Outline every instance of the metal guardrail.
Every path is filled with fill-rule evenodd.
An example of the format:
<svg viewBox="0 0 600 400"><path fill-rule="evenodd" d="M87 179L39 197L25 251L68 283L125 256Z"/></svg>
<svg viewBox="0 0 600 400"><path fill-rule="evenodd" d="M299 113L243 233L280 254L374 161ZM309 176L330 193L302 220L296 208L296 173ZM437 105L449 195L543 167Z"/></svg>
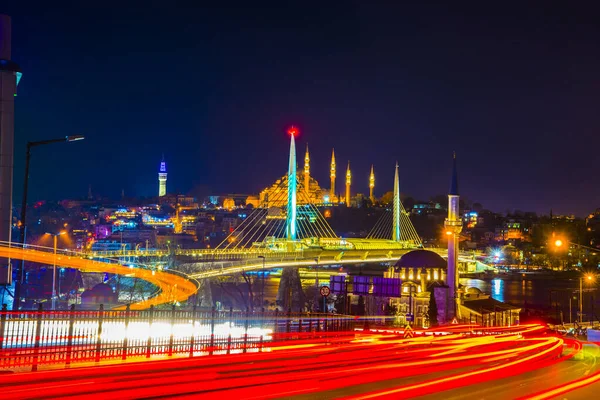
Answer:
<svg viewBox="0 0 600 400"><path fill-rule="evenodd" d="M190 310L152 308L141 311L124 310L119 311L99 309L91 311L76 311L73 305L69 311L44 312L41 305L38 311L9 312L5 304L0 314L0 368L10 368L38 370L39 366L49 364L62 364L66 367L73 363L136 358L148 358L158 355L195 357L194 356L253 352L261 351L274 341L311 338L353 330L354 317L331 314L315 314L268 311L256 312L194 308Z"/></svg>

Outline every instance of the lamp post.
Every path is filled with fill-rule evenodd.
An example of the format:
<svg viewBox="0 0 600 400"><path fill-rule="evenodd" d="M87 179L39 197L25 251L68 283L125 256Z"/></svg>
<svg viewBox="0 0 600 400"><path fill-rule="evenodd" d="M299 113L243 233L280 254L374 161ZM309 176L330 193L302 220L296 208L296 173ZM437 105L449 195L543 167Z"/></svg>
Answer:
<svg viewBox="0 0 600 400"><path fill-rule="evenodd" d="M23 247L25 246L26 222L27 199L28 191L29 170L31 154L31 149L38 146L62 142L70 142L82 140L86 137L79 135L74 135L61 138L31 142L27 142L26 149L26 156L22 203L20 220L21 222L19 240ZM16 275L13 305L12 310L19 310L21 285L23 280L24 270L24 261L22 261L20 269L16 263L15 268Z"/></svg>
<svg viewBox="0 0 600 400"><path fill-rule="evenodd" d="M62 231L58 233L45 233L48 235L52 235L54 239L53 265L52 286L52 310L54 311L56 308L56 266L57 246L58 236L62 235L67 233L64 231Z"/></svg>
<svg viewBox="0 0 600 400"><path fill-rule="evenodd" d="M262 279L261 298L261 310L264 306L264 299L265 279L265 265L266 257L264 256L258 256L258 258L262 259Z"/></svg>
<svg viewBox="0 0 600 400"><path fill-rule="evenodd" d="M319 257L315 258L316 267L316 274L315 285L316 291L315 289L316 302L318 308L319 304L319 294L320 296L319 289ZM324 309L323 312L325 312Z"/></svg>
<svg viewBox="0 0 600 400"><path fill-rule="evenodd" d="M580 286L579 307L579 321L580 325L583 325L583 300L582 302L583 296L583 281L584 277L583 276L579 278L580 282ZM589 282L593 281L593 275L589 274L585 276L586 280Z"/></svg>
<svg viewBox="0 0 600 400"><path fill-rule="evenodd" d="M411 282L408 286L409 290L409 314L412 315L412 321L408 321L408 317L406 322L411 322L413 323L409 325L414 325L415 321L415 318L413 308L413 292L417 293L416 292L415 284Z"/></svg>

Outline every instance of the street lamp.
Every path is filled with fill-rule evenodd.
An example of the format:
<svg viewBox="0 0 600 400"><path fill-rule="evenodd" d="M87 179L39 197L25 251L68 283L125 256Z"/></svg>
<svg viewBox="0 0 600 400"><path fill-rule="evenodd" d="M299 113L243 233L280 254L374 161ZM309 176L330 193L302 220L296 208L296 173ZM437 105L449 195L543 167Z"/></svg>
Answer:
<svg viewBox="0 0 600 400"><path fill-rule="evenodd" d="M52 310L54 311L56 308L56 266L57 246L57 242L58 236L62 235L67 233L64 231L62 231L58 233L46 233L47 235L51 235L54 237L54 241L53 264L52 287Z"/></svg>
<svg viewBox="0 0 600 400"><path fill-rule="evenodd" d="M62 142L72 142L82 140L86 137L79 135L73 135L61 138L31 142L27 142L26 149L25 176L24 176L23 195L21 213L20 217L21 221L19 240L24 249L25 246L26 222L27 199L28 191L29 170L31 154L31 149L38 146ZM19 270L18 264L15 264L16 278L12 310L19 310L20 300L20 294L23 277L24 267L24 259Z"/></svg>
<svg viewBox="0 0 600 400"><path fill-rule="evenodd" d="M316 268L316 278L315 282L316 292L315 290L316 302L318 308L319 302L319 294L320 296L319 289L319 257L315 258ZM322 311L325 312L325 309Z"/></svg>
<svg viewBox="0 0 600 400"><path fill-rule="evenodd" d="M583 304L582 300L583 296L583 282L584 278L582 275L580 278L580 286L579 307L579 321L581 326L583 323L583 309L582 304ZM591 282L594 280L594 276L591 274L584 275L587 282Z"/></svg>
<svg viewBox="0 0 600 400"><path fill-rule="evenodd" d="M261 309L264 308L264 299L265 279L265 265L266 257L261 255L262 256L258 256L258 258L262 259L262 265L263 263L262 270L262 280L261 299Z"/></svg>

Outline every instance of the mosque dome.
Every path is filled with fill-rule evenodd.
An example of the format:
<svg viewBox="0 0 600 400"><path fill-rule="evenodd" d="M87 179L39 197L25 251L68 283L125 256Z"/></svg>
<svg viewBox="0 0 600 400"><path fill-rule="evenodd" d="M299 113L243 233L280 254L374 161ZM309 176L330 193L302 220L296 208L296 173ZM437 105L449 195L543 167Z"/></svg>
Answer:
<svg viewBox="0 0 600 400"><path fill-rule="evenodd" d="M413 250L403 255L396 263L394 267L397 268L447 268L447 262L441 256L434 252L427 250Z"/></svg>
<svg viewBox="0 0 600 400"><path fill-rule="evenodd" d="M480 295L483 293L479 288L473 287L468 287L466 290L466 292L467 294Z"/></svg>

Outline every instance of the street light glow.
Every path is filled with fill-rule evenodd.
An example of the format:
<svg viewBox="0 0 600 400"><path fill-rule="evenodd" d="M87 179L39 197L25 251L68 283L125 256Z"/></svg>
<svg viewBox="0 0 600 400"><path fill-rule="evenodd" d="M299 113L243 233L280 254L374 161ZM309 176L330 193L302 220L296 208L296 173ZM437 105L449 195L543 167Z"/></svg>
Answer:
<svg viewBox="0 0 600 400"><path fill-rule="evenodd" d="M563 241L561 239L557 239L554 244L555 244L556 247L561 247L563 245Z"/></svg>

